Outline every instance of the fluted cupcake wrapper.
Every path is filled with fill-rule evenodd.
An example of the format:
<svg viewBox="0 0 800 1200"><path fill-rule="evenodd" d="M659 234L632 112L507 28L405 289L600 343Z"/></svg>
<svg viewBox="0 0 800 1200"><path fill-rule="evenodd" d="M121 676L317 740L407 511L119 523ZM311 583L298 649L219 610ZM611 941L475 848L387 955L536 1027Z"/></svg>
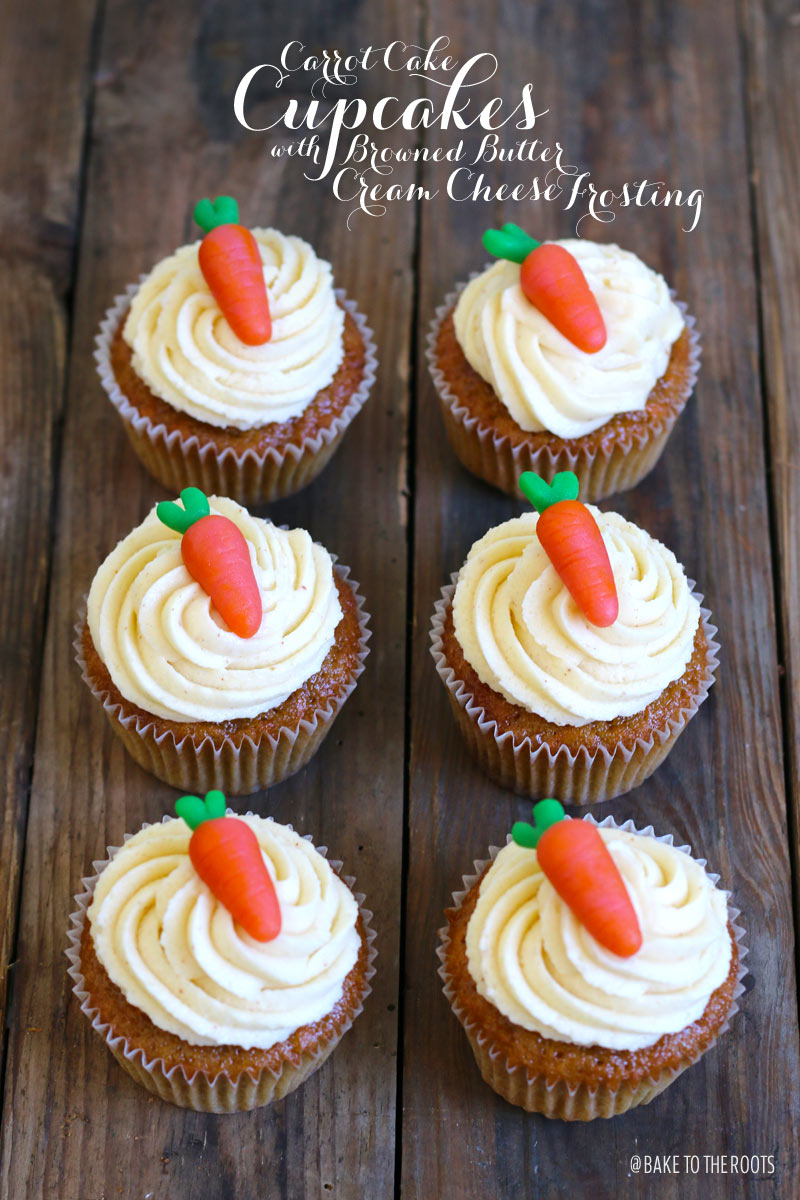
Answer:
<svg viewBox="0 0 800 1200"><path fill-rule="evenodd" d="M602 802L631 791L647 779L667 757L678 738L707 696L714 681L720 647L715 638L718 629L712 624L710 611L702 606L703 596L694 590L694 580L687 580L692 594L700 605L701 619L707 642L706 672L700 688L690 703L646 739L639 738L629 747L619 744L612 753L603 746L591 753L583 747L574 753L563 745L554 753L547 744L535 747L527 736L518 742L511 731L499 732L496 722L487 715L465 683L457 676L448 662L442 644L444 623L459 577L456 571L436 602L430 629L431 652L438 674L445 686L457 724L475 759L491 778L503 786L534 799L553 797L571 805L584 805Z"/></svg>
<svg viewBox="0 0 800 1200"><path fill-rule="evenodd" d="M93 874L82 879L83 890L74 897L76 907L69 919L67 957L69 962L68 973L81 1009L120 1065L148 1091L173 1104L203 1112L232 1113L254 1109L283 1098L299 1086L324 1063L363 1010L364 1002L371 992L369 981L375 974L375 932L371 925L373 914L364 907L365 895L354 892L355 878L341 874L342 862L332 859L330 865L353 893L358 905L368 949L364 985L357 1007L336 1033L314 1052L305 1050L291 1058L285 1058L278 1072L265 1068L254 1071L245 1071L234 1077L223 1071L212 1077L200 1069L190 1074L179 1064L167 1070L162 1059L148 1059L144 1051L113 1031L110 1024L102 1022L97 1009L93 1008L82 970L80 952L86 917L99 876L121 847L108 847L108 858L93 862ZM316 850L327 858L327 848L323 846ZM134 835L125 834L123 845ZM307 834L304 839L313 844L312 838ZM162 822L172 818L164 816Z"/></svg>
<svg viewBox="0 0 800 1200"><path fill-rule="evenodd" d="M571 470L578 476L581 499L591 502L631 489L652 470L662 453L674 425L694 389L700 365L701 343L695 320L688 312L685 304L670 293L684 319L690 338L689 372L684 394L676 399L670 413L650 423L646 432L626 431L606 446L588 447L580 437L558 447L546 445L536 449L527 444L513 445L507 436L501 435L470 412L451 388L438 365L436 347L441 324L454 307L463 289L482 272L474 271L467 282L459 284L436 310L426 338L426 359L440 399L448 440L461 463L475 475L515 498L521 497L518 481L523 471L534 471L550 481L557 472Z"/></svg>
<svg viewBox="0 0 800 1200"><path fill-rule="evenodd" d="M170 728L158 732L154 718L141 716L115 701L107 691L98 688L88 674L82 642L85 620L85 600L75 627L75 657L83 679L103 708L110 725L137 763L156 777L182 790L203 793L212 789L222 790L226 795L245 795L269 788L283 781L304 767L316 753L364 669L371 632L368 628L369 617L357 583L349 577L349 568L338 563L335 555L331 554L336 575L354 592L357 605L360 631L359 650L356 667L342 690L323 708L317 708L310 719L301 719L295 727L283 726L276 736L266 733L256 740L248 736L235 741L229 736L216 740L205 734L197 737L187 734L178 740Z"/></svg>
<svg viewBox="0 0 800 1200"><path fill-rule="evenodd" d="M323 469L336 450L350 424L367 400L376 375L377 357L374 338L365 318L342 289L334 289L337 300L355 321L365 345L365 365L360 385L353 393L344 410L316 434L280 448L272 447L261 453L251 448L240 452L229 446L220 451L209 443L202 444L196 434L186 435L179 429L171 430L142 413L131 403L119 387L111 363L111 344L122 317L146 276L142 275L138 283L128 285L125 291L117 296L105 315L95 340L94 356L103 387L122 418L128 438L143 466L168 490L176 493L188 486L196 486L207 493L227 496L246 506L263 504L293 494L309 484Z"/></svg>
<svg viewBox="0 0 800 1200"><path fill-rule="evenodd" d="M448 925L440 929L437 955L441 963L438 972L443 982L443 991L453 1012L465 1031L483 1079L503 1098L527 1111L569 1121L586 1121L617 1116L636 1106L649 1103L713 1047L727 1029L738 1009L737 999L744 993L743 979L749 973L743 963L748 951L744 943L746 932L738 922L741 912L730 904L731 894L725 890L729 921L736 940L738 952L738 975L731 1007L717 1034L704 1050L692 1056L687 1055L678 1067L661 1071L655 1076L633 1084L624 1081L616 1088L603 1083L592 1089L584 1082L573 1087L562 1080L549 1080L542 1074L530 1074L520 1065L512 1066L502 1052L460 1006L446 965L450 938ZM590 813L582 818L602 828L617 829L674 845L672 834L656 835L652 826L639 830L631 819L619 825L611 815L598 822ZM463 875L463 889L453 893L454 908L459 909L465 898L500 851L500 847L490 846L488 859L474 861L474 874ZM691 846L675 847L693 857ZM716 885L720 876L709 872L709 877ZM694 859L705 869L706 859Z"/></svg>

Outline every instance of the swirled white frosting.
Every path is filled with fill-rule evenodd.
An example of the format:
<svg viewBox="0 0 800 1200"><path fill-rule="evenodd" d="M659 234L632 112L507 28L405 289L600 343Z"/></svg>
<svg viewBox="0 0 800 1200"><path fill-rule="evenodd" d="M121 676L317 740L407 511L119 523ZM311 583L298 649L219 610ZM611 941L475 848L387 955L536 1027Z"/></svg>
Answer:
<svg viewBox="0 0 800 1200"><path fill-rule="evenodd" d="M310 843L285 826L253 815L238 817L253 828L275 886L282 917L281 933L266 944L253 939L240 927L197 874L189 857L190 828L180 819L144 827L121 848L100 874L88 912L94 946L100 963L131 1004L145 1013L155 1025L193 1044L268 1048L328 1014L342 997L344 981L359 957L360 937L356 929L358 910L353 894Z"/></svg>
<svg viewBox="0 0 800 1200"><path fill-rule="evenodd" d="M667 369L672 346L685 324L663 277L646 266L637 256L614 245L567 238L558 242L576 258L598 303L606 325L607 343L598 353L585 353L568 340L521 292L519 265L502 259L470 282L461 294L454 313L456 337L470 365L491 386L516 423L525 431L546 431L564 438L576 438L599 428L617 414L642 409L654 385Z"/></svg>
<svg viewBox="0 0 800 1200"><path fill-rule="evenodd" d="M643 943L637 954L624 959L601 947L581 924L541 871L535 852L511 842L502 849L481 883L479 897L467 929L467 964L479 992L513 1023L554 1040L633 1051L652 1045L664 1035L680 1031L700 1018L713 992L727 979L733 949L727 926L727 900L699 864L687 854L654 838L606 828L599 831L625 882L641 928Z"/></svg>
<svg viewBox="0 0 800 1200"><path fill-rule="evenodd" d="M330 555L302 529L285 531L251 514L228 498L209 497L211 511L232 519L245 537L262 599L263 612L260 630L251 638L241 638L227 628L208 596L183 565L179 535L160 523L154 508L143 523L122 540L101 565L90 587L87 616L92 640L116 687L126 699L158 717L183 722L215 722L256 716L278 706L321 668L342 615Z"/></svg>
<svg viewBox="0 0 800 1200"><path fill-rule="evenodd" d="M466 658L482 681L513 703L555 724L578 726L639 713L684 673L691 656L701 611L680 564L667 548L621 516L588 506L596 519L608 552L619 600L619 618L607 629L592 625L576 605L535 534L539 514L531 512L493 528L472 547L460 572L453 600L454 632Z"/></svg>
<svg viewBox="0 0 800 1200"><path fill-rule="evenodd" d="M272 322L272 337L262 346L246 346L232 331L204 279L198 263L198 243L185 246L156 265L134 295L122 334L133 352L132 366L151 391L174 407L210 425L245 430L290 419L302 413L316 394L330 384L343 358L344 311L336 302L330 264L318 258L309 244L297 237L283 235L274 229L252 229L261 254Z"/></svg>

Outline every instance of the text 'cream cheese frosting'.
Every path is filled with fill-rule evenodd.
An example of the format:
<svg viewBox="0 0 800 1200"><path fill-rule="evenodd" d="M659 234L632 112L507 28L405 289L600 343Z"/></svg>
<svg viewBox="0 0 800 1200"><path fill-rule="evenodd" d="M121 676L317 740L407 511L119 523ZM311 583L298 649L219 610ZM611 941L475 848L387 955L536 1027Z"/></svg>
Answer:
<svg viewBox="0 0 800 1200"><path fill-rule="evenodd" d="M361 939L356 928L358 909L354 895L310 843L270 818L240 816L254 831L281 907L282 932L270 942L257 942L241 929L196 873L189 856L190 828L180 819L146 827L129 839L100 874L88 912L95 951L103 967L131 1004L142 1010L156 1026L194 1045L227 1045L267 1049L327 1015L342 998L344 981L357 961Z"/></svg>
<svg viewBox="0 0 800 1200"><path fill-rule="evenodd" d="M319 671L334 641L335 631L342 615L330 554L301 529L286 531L252 515L230 499L209 497L211 511L232 519L246 539L263 606L261 625L254 637L241 638L226 627L204 589L190 576L181 556L181 536L160 522L155 510L108 555L96 574L89 593L87 618L93 643L123 697L153 715L180 722L216 722L256 716L277 706Z"/></svg>
<svg viewBox="0 0 800 1200"><path fill-rule="evenodd" d="M617 414L643 409L651 390L667 368L672 348L685 324L663 277L646 266L637 256L616 246L575 239L559 241L577 260L598 303L608 333L605 347L593 354L577 349L524 295L520 286L520 267L502 259L467 284L455 307L454 322L457 339L470 365L493 389L516 423L525 431L547 431L562 438L576 438L594 431Z"/></svg>
<svg viewBox="0 0 800 1200"><path fill-rule="evenodd" d="M691 657L700 616L699 602L691 593L684 571L670 550L623 517L587 506L595 517L608 552L619 601L619 615L612 625L602 629L590 623L575 603L536 536L538 513L528 513L494 528L473 545L459 575L453 601L454 632L465 656L482 681L513 703L555 724L576 726L638 714L684 673Z"/></svg>
<svg viewBox="0 0 800 1200"><path fill-rule="evenodd" d="M301 414L316 394L330 384L343 358L344 311L336 302L330 264L318 258L310 245L298 237L284 235L275 229L252 229L261 255L272 323L271 339L262 345L246 346L232 331L204 279L198 261L198 243L185 246L156 265L134 295L122 334L133 352L132 366L151 391L175 408L211 425L245 430L276 422L284 422Z"/></svg>
<svg viewBox="0 0 800 1200"><path fill-rule="evenodd" d="M642 930L642 948L629 958L621 958L600 946L581 924L539 868L536 852L511 842L503 848L481 882L478 901L467 928L467 964L479 992L513 1023L549 1039L633 1051L652 1045L665 1034L676 1033L700 1018L712 994L728 977L732 951L725 896L696 860L662 840L609 828L598 829L623 879Z"/></svg>

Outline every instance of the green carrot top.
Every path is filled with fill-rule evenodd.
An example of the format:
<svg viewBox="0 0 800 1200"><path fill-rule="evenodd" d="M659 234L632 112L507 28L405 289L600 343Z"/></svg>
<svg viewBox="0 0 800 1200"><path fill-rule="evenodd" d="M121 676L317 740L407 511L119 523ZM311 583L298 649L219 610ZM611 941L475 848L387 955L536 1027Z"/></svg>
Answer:
<svg viewBox="0 0 800 1200"><path fill-rule="evenodd" d="M202 518L210 514L210 508L207 496L197 487L188 487L181 491L182 508L174 501L162 501L157 504L156 511L159 520L166 526L176 532L183 534L187 532L189 528Z"/></svg>
<svg viewBox="0 0 800 1200"><path fill-rule="evenodd" d="M520 490L533 507L541 514L550 506L564 500L577 500L579 493L579 483L577 475L571 471L557 472L549 485L540 475L530 471L522 472L519 481Z"/></svg>
<svg viewBox="0 0 800 1200"><path fill-rule="evenodd" d="M232 196L222 195L213 200L206 197L202 199L196 204L193 215L195 221L206 234L213 229L226 224L239 224L239 209L237 201Z"/></svg>

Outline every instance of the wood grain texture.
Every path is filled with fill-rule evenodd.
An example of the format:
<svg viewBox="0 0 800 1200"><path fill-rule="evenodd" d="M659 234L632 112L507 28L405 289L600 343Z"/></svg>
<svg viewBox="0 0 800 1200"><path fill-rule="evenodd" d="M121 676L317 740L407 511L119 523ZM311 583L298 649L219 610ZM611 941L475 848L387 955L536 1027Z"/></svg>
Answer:
<svg viewBox="0 0 800 1200"><path fill-rule="evenodd" d="M3 785L0 801L0 1016L5 1024L7 983L16 934L17 905L39 689L46 594L52 542L51 512L58 451L58 427L63 404L68 316L65 294L76 242L80 167L90 63L89 45L96 0L83 0L64 12L58 4L42 4L42 16L63 39L42 38L31 20L30 7L17 1L5 7L0 45L0 110L3 114L3 136L0 142L0 398L0 540L5 568L0 596L0 660L3 669L0 696L0 757ZM41 89L41 78L57 81L58 90ZM0 1073L5 1046L0 1044Z"/></svg>
<svg viewBox="0 0 800 1200"><path fill-rule="evenodd" d="M3 664L3 685L0 691L0 760L3 766L2 810L0 822L0 1015L5 1013L8 972L15 940L18 892L32 760L46 588L51 545L50 533L55 424L61 405L64 368L64 313L46 276L29 265L1 262L4 285L0 293L0 393L4 399L0 412L0 543L4 548L4 560L14 568L5 572L0 598L0 659Z"/></svg>
<svg viewBox="0 0 800 1200"><path fill-rule="evenodd" d="M273 59L294 35L321 49L336 39L385 41L383 23L401 15L356 4L334 21L323 3L284 13L279 28L261 5L110 4L102 35L81 250L39 725L24 870L14 1028L10 1030L1 1190L5 1196L82 1198L121 1195L219 1198L252 1194L254 1187L272 1196L390 1194L393 1187L403 762L404 645L406 556L403 499L414 211L410 206L382 222L365 219L357 236L342 236L345 215L323 186L309 185L296 164L267 157L267 140L238 128L231 111L234 88L246 66ZM330 1060L299 1092L267 1111L226 1118L187 1113L151 1099L122 1072L92 1032L70 994L63 953L67 920L81 875L125 834L172 808L177 793L140 771L127 757L79 678L71 646L76 610L100 561L164 494L142 471L96 378L90 348L98 322L116 291L192 235L190 213L197 197L222 191L240 196L243 217L304 235L334 266L335 277L374 322L383 365L379 383L333 462L310 491L269 509L275 521L302 524L354 570L372 615L374 646L365 673L317 758L299 777L247 803L310 834L344 861L375 911L380 967L365 1013Z"/></svg>
<svg viewBox="0 0 800 1200"><path fill-rule="evenodd" d="M800 325L800 248L796 233L800 219L800 118L794 86L800 70L800 17L795 6L787 2L748 2L743 5L748 88L747 92L754 201L758 239L763 365L769 439L769 476L778 553L777 588L780 609L787 766L794 811L793 829L796 847L800 822L800 617L800 540L797 533L800 502L800 347L796 333ZM800 890L795 877L797 911L800 912Z"/></svg>
<svg viewBox="0 0 800 1200"><path fill-rule="evenodd" d="M0 146L0 254L7 258L21 258L40 266L61 296L71 284L80 210L80 178L91 82L92 42L100 0L75 0L66 6L50 0L9 0L3 8L3 36L0 42L0 110L4 116Z"/></svg>
<svg viewBox="0 0 800 1200"><path fill-rule="evenodd" d="M513 820L528 815L529 806L479 776L462 746L428 653L427 632L434 600L477 536L521 508L468 476L447 450L425 363L420 363L416 437L415 554L409 874L405 969L403 1195L410 1197L547 1197L566 1185L571 1193L598 1196L728 1196L732 1181L707 1174L657 1181L628 1173L631 1153L774 1153L776 1177L736 1181L736 1195L780 1196L797 1176L797 1150L790 1117L799 1097L793 939L762 424L757 364L758 337L738 35L735 6L613 5L452 4L437 0L430 7L426 35L446 30L460 59L480 48L497 52L510 93L530 78L540 105L552 113L540 123L543 141L559 140L600 186L618 187L626 179L665 179L675 186L705 188L705 211L696 231L684 235L685 210L621 210L610 227L583 222L582 235L621 242L662 271L698 316L705 346L701 382L657 468L636 491L608 503L670 545L705 592L721 632L724 663L712 695L660 771L637 792L596 810L672 833L704 855L734 893L750 931L752 987L729 1035L652 1106L631 1112L619 1121L572 1127L526 1115L498 1099L480 1079L465 1038L440 992L433 949L448 896L490 844L502 844ZM556 204L451 204L436 199L422 207L419 340L444 293L483 262L481 229L512 219L540 237L565 235L574 225ZM496 182L529 179L527 169L486 167Z"/></svg>
<svg viewBox="0 0 800 1200"><path fill-rule="evenodd" d="M4 1081L0 1193L10 1200L250 1196L488 1200L524 1197L786 1197L800 1174L793 1120L800 1098L794 952L782 742L795 806L799 795L797 481L798 115L791 109L800 31L788 0L563 4L426 0L417 6L305 0L280 12L242 0L137 4L134 0L84 1L39 13L13 0L0 49L4 134L0 147L0 457L0 529L9 564L0 599L0 741L6 786L0 831L0 965L10 953L23 862L18 951ZM733 890L752 948L743 1007L726 1038L650 1107L587 1127L549 1123L505 1105L480 1079L465 1038L441 994L434 947L444 908L464 874L530 807L480 776L461 743L427 648L433 601L476 537L522 508L466 474L449 451L423 355L427 323L447 291L483 263L480 232L509 219L546 238L572 232L574 219L556 204L398 203L379 219L353 218L293 161L266 155L279 136L246 133L234 121L231 98L242 72L298 37L312 52L445 36L458 58L493 49L501 68L485 94L511 98L531 79L543 142L559 142L601 188L644 177L706 190L700 227L685 234L686 209L621 210L610 226L582 223L582 235L620 242L663 272L698 318L705 348L700 384L654 473L632 493L607 502L667 543L699 582L721 631L723 659L718 685L665 764L639 791L599 809L687 840ZM299 777L248 802L328 844L366 891L378 931L378 973L365 1012L328 1064L297 1093L270 1109L233 1118L187 1113L148 1097L117 1066L89 1029L70 994L63 953L72 895L105 847L171 807L177 794L132 764L79 679L71 649L73 617L100 561L164 493L140 468L97 381L90 352L98 321L116 291L192 236L191 207L200 194L238 194L244 217L308 237L371 321L382 361L377 387L332 463L308 491L268 509L275 521L303 525L351 566L367 599L374 634L366 672L317 758ZM631 1154L773 1154L775 1176L635 1176L627 1169ZM489 183L528 181L536 164L484 166ZM252 113L264 124L281 113L286 97L263 92ZM779 594L786 722L781 720L774 594ZM356 93L372 100L388 91L384 72L364 75ZM420 182L442 188L450 166L420 168ZM405 746L405 654L411 653L409 744ZM421 85L397 74L391 90L408 100ZM81 153L90 122L85 205L82 209ZM397 1178L395 1131L398 1080L402 1098ZM407 569L413 576L413 621L407 630ZM409 464L409 388L416 397ZM55 537L49 604L44 596ZM402 891L404 818L408 855Z"/></svg>

